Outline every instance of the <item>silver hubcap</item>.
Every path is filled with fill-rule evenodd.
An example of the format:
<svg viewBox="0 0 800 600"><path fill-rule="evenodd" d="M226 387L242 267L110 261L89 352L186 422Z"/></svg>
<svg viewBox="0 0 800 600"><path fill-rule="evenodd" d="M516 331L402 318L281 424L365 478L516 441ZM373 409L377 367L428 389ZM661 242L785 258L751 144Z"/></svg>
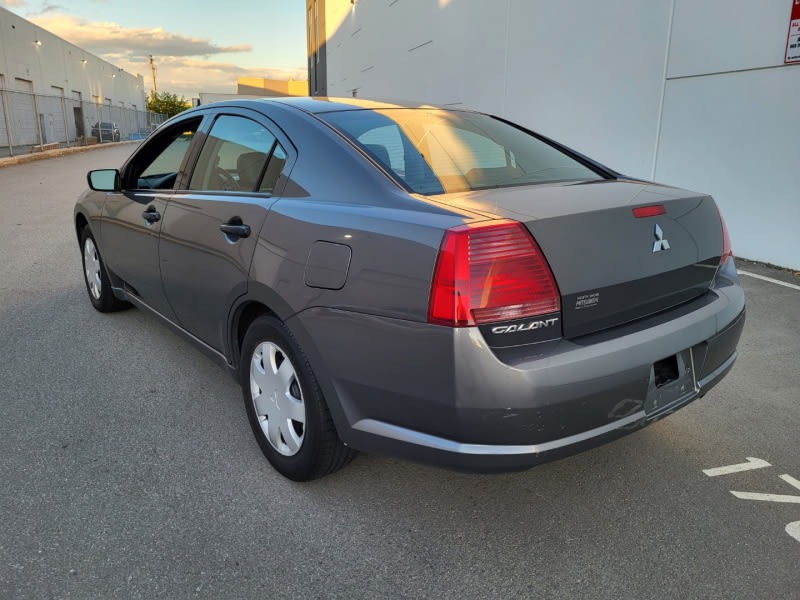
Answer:
<svg viewBox="0 0 800 600"><path fill-rule="evenodd" d="M100 299L101 292L100 263L95 244L91 238L87 238L84 247L84 265L86 281L91 294L96 300Z"/></svg>
<svg viewBox="0 0 800 600"><path fill-rule="evenodd" d="M294 367L285 352L273 342L263 342L257 346L252 359L250 369L250 384L252 401L263 432L273 448L281 454L287 456L295 455L301 448L304 438L306 417L303 396Z"/></svg>

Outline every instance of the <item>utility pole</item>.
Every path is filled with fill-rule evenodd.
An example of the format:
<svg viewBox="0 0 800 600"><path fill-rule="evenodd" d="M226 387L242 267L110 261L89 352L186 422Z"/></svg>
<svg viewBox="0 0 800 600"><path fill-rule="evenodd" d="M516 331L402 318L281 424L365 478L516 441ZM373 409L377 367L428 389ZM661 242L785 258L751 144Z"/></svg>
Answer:
<svg viewBox="0 0 800 600"><path fill-rule="evenodd" d="M155 67L152 54L150 54L149 57L149 63L151 68L153 83L153 92L154 98L157 91L156 82L156 67Z"/></svg>

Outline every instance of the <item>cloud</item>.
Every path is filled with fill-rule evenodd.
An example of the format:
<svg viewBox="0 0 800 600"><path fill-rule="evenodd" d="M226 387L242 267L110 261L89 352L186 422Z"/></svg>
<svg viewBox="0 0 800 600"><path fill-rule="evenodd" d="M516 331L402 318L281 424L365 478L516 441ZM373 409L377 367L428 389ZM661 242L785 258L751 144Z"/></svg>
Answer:
<svg viewBox="0 0 800 600"><path fill-rule="evenodd" d="M156 75L158 89L167 91L188 97L196 97L200 92L235 93L237 77L257 77L280 80L307 80L307 67L299 67L295 69L284 69L265 67L243 67L230 63L182 57L159 57L156 63L157 68ZM149 67L146 63L130 59L122 54L107 54L102 57L126 71L143 74L146 87L153 85Z"/></svg>
<svg viewBox="0 0 800 600"><path fill-rule="evenodd" d="M21 7L25 5L25 4L24 0L2 0L1 5L9 7Z"/></svg>
<svg viewBox="0 0 800 600"><path fill-rule="evenodd" d="M166 31L162 28L126 28L114 22L91 22L61 14L44 14L30 19L35 24L82 48L97 53L118 53L122 51L131 56L144 56L151 54L162 56L207 56L224 53L248 52L252 50L251 45L221 46L214 44L207 38L196 38Z"/></svg>
<svg viewBox="0 0 800 600"><path fill-rule="evenodd" d="M148 55L152 54L155 58L157 85L159 89L187 97L196 97L199 92L235 93L237 77L259 77L282 80L307 80L307 70L305 66L294 69L242 67L231 62L210 59L209 57L252 51L251 45L219 46L204 38L197 38L166 31L162 28L127 28L115 23L90 22L66 15L47 13L29 19L39 26L131 73L138 73L144 76L145 85L148 89L152 84Z"/></svg>

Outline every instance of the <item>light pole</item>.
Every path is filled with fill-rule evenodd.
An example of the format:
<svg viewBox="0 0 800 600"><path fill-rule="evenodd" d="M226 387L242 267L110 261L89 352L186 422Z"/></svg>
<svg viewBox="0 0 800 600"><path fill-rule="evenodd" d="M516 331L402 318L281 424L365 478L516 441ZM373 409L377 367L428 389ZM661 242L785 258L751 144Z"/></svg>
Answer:
<svg viewBox="0 0 800 600"><path fill-rule="evenodd" d="M156 67L155 67L152 54L150 54L149 57L149 62L151 69L152 76L153 82L153 93L154 97L157 91L156 82Z"/></svg>

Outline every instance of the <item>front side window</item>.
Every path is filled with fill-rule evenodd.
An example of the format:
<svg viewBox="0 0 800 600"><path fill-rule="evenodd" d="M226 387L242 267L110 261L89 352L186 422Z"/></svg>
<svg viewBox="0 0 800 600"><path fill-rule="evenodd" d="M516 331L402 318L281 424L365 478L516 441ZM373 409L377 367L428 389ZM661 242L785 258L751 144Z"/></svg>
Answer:
<svg viewBox="0 0 800 600"><path fill-rule="evenodd" d="M179 171L201 119L197 118L180 123L162 132L147 143L137 155L129 171L125 176L128 186L140 189L172 189L175 184Z"/></svg>
<svg viewBox="0 0 800 600"><path fill-rule="evenodd" d="M510 186L552 182L603 179L601 175L568 155L531 134L490 116L478 113L429 109L399 109L358 110L324 113L320 116L351 140L413 192L430 195Z"/></svg>
<svg viewBox="0 0 800 600"><path fill-rule="evenodd" d="M189 189L194 190L219 191L254 191L258 189L270 154L277 140L265 127L248 118L229 115L222 115L216 119L205 142L190 181Z"/></svg>

